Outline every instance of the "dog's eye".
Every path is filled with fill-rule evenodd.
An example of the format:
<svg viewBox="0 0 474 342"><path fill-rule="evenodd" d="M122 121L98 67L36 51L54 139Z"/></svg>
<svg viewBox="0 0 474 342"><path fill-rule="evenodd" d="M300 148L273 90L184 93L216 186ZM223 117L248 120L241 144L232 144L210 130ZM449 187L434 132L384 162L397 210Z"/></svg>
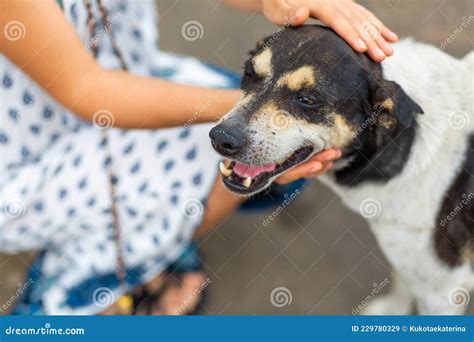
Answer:
<svg viewBox="0 0 474 342"><path fill-rule="evenodd" d="M318 104L318 101L317 103L316 99L306 96L300 96L296 99L302 104L308 106L314 106Z"/></svg>

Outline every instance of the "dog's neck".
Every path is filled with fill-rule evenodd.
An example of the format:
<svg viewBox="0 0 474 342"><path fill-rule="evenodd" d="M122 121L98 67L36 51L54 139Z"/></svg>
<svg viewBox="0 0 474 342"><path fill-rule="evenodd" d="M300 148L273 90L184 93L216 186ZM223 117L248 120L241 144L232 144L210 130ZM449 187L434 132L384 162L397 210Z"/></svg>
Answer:
<svg viewBox="0 0 474 342"><path fill-rule="evenodd" d="M379 132L374 129L369 129L361 134L352 145L343 151L343 155L335 166L334 176L337 183L348 186L355 186L363 183L370 182L383 183L388 181L402 171L406 164L414 141L417 125L415 121L408 128L400 125L389 135Z"/></svg>

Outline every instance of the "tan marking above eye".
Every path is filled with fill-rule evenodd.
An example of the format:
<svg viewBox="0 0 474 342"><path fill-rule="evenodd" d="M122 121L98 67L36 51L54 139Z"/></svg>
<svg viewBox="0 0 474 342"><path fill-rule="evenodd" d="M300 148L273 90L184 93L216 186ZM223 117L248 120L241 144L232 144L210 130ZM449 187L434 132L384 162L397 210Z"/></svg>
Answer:
<svg viewBox="0 0 474 342"><path fill-rule="evenodd" d="M280 112L281 110L274 101L270 101L266 103L259 109L259 113L260 112L268 114L272 114L276 112Z"/></svg>
<svg viewBox="0 0 474 342"><path fill-rule="evenodd" d="M266 48L258 55L253 58L253 63L254 71L260 76L271 76L273 71L271 62L272 56L272 52L270 48Z"/></svg>
<svg viewBox="0 0 474 342"><path fill-rule="evenodd" d="M285 86L292 90L296 91L301 89L305 86L310 86L315 84L316 80L315 81L314 71L313 67L309 66L303 66L294 71L289 72L283 75L277 82L277 86L281 87Z"/></svg>

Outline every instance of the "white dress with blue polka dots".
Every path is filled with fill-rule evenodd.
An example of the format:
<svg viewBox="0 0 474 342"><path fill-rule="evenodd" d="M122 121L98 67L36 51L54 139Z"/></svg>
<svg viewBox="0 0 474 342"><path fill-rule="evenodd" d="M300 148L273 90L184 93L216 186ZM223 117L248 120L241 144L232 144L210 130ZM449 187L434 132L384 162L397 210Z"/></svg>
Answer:
<svg viewBox="0 0 474 342"><path fill-rule="evenodd" d="M39 308L35 312L47 314L92 314L104 309L93 297L98 288L106 287L116 298L127 290L115 281L116 254L112 224L110 186L106 167L111 166L115 176L116 201L121 227L123 257L131 279L128 290L161 272L184 251L201 219L200 210L215 179L219 157L211 148L208 137L209 125L196 125L189 128L150 130L135 130L107 129L108 140L104 141L101 131L90 124L80 120L56 102L30 78L4 56L0 55L0 205L0 252L14 252L36 249L42 251L39 266L35 271L38 277L29 294ZM116 39L131 73L166 78L178 82L211 87L235 87L238 79L230 74L206 65L195 59L164 53L157 49L157 18L152 0L128 1L103 1L112 20ZM86 11L82 0L64 0L63 7L65 14L86 45L90 38L86 25ZM100 36L98 61L107 68L119 68L119 63L112 50L108 35ZM94 7L95 18L100 22L99 11ZM107 142L111 153L109 157L104 147Z"/></svg>

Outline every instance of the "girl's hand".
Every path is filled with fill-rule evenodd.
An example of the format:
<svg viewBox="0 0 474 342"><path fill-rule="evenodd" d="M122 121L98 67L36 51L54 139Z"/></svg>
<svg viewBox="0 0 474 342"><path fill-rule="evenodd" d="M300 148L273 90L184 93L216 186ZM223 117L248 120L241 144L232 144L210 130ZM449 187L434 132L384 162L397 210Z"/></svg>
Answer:
<svg viewBox="0 0 474 342"><path fill-rule="evenodd" d="M379 62L393 54L393 48L387 43L398 41L398 36L390 30L376 17L372 13L362 6L350 0L261 0L261 9L263 14L272 22L277 25L287 25L298 26L303 24L311 17L319 20L334 30L358 52L367 52L372 59Z"/></svg>
<svg viewBox="0 0 474 342"><path fill-rule="evenodd" d="M286 184L292 182L301 178L310 178L315 177L321 175L325 173L331 169L333 165L333 161L339 158L342 154L340 150L334 149L329 149L321 152L315 155L306 162L301 164L290 170L278 178L276 182L280 184Z"/></svg>

